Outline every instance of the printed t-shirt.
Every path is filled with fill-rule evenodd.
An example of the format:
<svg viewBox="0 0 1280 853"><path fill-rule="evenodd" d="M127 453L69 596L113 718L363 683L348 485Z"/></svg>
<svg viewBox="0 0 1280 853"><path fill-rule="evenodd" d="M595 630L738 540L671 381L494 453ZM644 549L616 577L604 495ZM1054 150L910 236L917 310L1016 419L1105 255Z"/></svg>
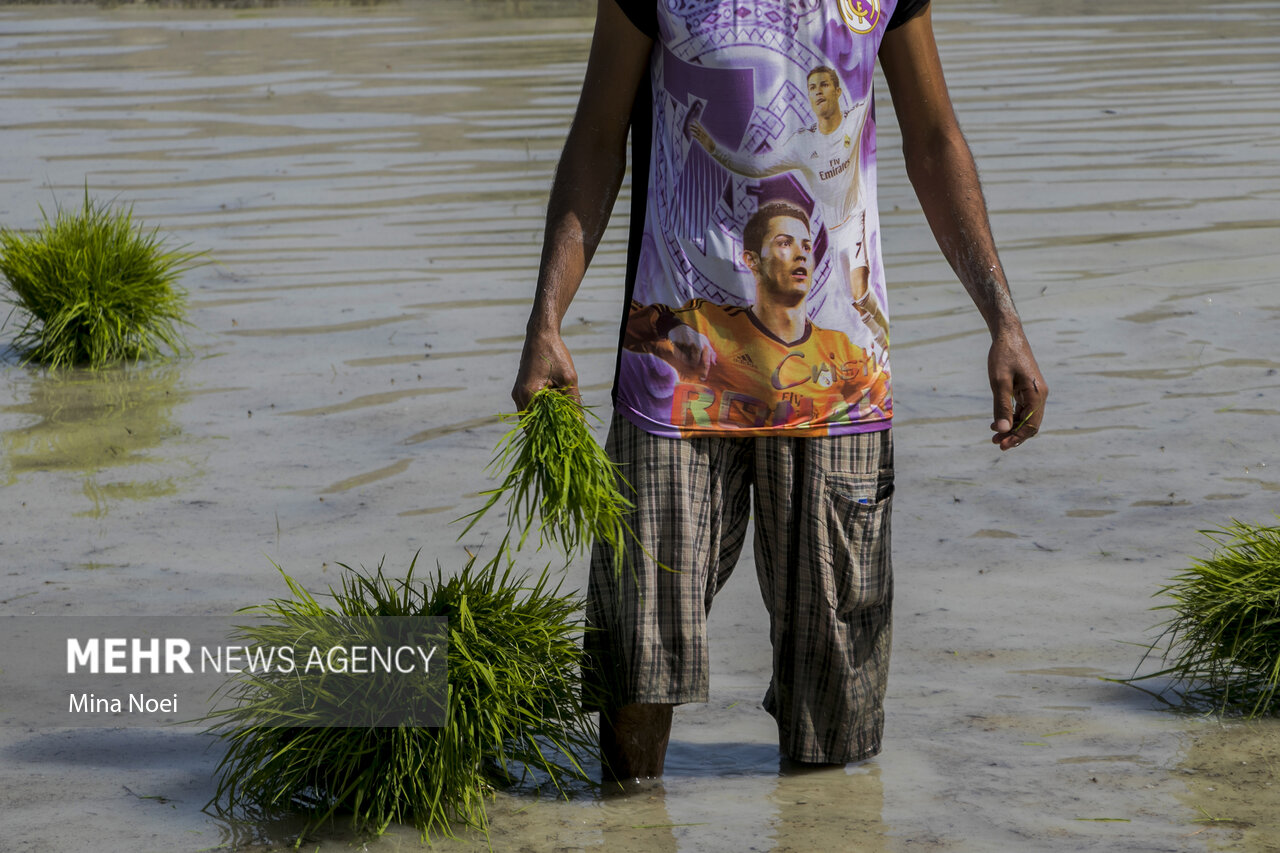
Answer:
<svg viewBox="0 0 1280 853"><path fill-rule="evenodd" d="M892 417L886 297L875 189L875 116L871 88L875 60L884 32L921 12L928 0L656 0L617 0L632 23L655 39L648 76L632 110L633 200L627 275L628 312L624 319L613 395L617 410L647 432L672 437L773 433L820 436L887 429ZM777 344L746 310L763 296L744 255L744 227L760 207L779 201L802 211L810 227L812 275L805 301L810 340L842 358L838 365L858 363L874 381L818 381L818 376L799 384L761 382L759 373L729 370L734 357L768 351ZM690 312L708 327L717 367L704 376L677 368L670 341L653 340L642 347L626 347L629 331L664 313ZM784 365L788 371L803 359L795 354Z"/></svg>

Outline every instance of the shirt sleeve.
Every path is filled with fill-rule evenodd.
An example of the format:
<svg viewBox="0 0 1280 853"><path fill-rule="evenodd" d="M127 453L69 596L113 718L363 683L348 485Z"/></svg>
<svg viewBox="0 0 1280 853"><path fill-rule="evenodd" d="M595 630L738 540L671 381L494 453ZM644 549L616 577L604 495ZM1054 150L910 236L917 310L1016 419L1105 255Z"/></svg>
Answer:
<svg viewBox="0 0 1280 853"><path fill-rule="evenodd" d="M886 30L892 30L904 24L921 13L928 7L930 0L901 0L896 7L887 24ZM627 0L618 0L622 3Z"/></svg>
<svg viewBox="0 0 1280 853"><path fill-rule="evenodd" d="M650 38L656 40L658 36L657 13L657 0L615 0L619 7L631 22L641 33Z"/></svg>

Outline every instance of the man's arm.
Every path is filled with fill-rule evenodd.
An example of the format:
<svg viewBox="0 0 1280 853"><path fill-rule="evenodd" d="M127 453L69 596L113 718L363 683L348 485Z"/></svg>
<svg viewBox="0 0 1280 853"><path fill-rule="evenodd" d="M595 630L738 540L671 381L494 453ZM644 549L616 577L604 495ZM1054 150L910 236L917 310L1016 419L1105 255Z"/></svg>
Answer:
<svg viewBox="0 0 1280 853"><path fill-rule="evenodd" d="M929 9L885 35L879 55L902 133L907 172L939 246L986 321L993 339L987 362L994 399L993 441L1006 451L1036 434L1042 420L1048 390L1024 333L996 251L973 157L954 116L934 38Z"/></svg>
<svg viewBox="0 0 1280 853"><path fill-rule="evenodd" d="M636 29L614 0L599 0L596 24L584 84L570 132L558 164L550 196L537 289L519 369L512 396L518 408L524 409L535 392L547 386L569 388L576 394L577 374L559 328L602 236L625 172L627 132L635 93L646 70L653 41Z"/></svg>

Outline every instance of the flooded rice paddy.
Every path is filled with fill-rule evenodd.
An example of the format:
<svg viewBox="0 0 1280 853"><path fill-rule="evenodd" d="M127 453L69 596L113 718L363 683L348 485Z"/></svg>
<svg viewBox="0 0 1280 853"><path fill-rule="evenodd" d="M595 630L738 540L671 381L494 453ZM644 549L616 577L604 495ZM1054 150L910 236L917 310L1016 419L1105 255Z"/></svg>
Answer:
<svg viewBox="0 0 1280 853"><path fill-rule="evenodd" d="M780 776L771 720L759 706L769 667L765 623L748 556L712 611L712 702L678 709L666 781L627 798L500 796L492 808L494 850L1274 851L1280 827L1280 728L1171 713L1148 694L1103 679L1130 675L1154 635L1153 593L1206 545L1196 530L1236 519L1267 522L1280 507L1280 293L1276 287L1280 200L1280 23L1265 0L1218 5L1138 0L1121 8L1005 0L936 4L935 25L958 113L978 158L1006 271L1053 394L1040 440L1003 457L988 446L984 326L938 253L905 179L887 95L879 104L881 205L894 326L899 478L894 540L899 589L885 754L848 770ZM516 365L538 257L546 192L579 87L592 25L590 4L484 0L360 5L0 5L0 225L22 229L86 191L134 205L135 215L213 261L189 274L191 352L180 360L89 374L23 368L11 349L0 359L0 618L225 612L286 593L272 560L313 588L338 581L337 563L406 566L416 551L449 571L495 539L492 527L457 541L452 519L476 508ZM296 826L222 819L204 812L218 751L192 731L0 728L0 850L197 850L292 846ZM607 404L625 258L625 188L615 222L565 323L589 403ZM363 849L364 840L337 832L307 839L302 849ZM368 850L419 849L417 834L396 826ZM437 849L484 849L474 834ZM566 583L584 586L584 566L573 565Z"/></svg>

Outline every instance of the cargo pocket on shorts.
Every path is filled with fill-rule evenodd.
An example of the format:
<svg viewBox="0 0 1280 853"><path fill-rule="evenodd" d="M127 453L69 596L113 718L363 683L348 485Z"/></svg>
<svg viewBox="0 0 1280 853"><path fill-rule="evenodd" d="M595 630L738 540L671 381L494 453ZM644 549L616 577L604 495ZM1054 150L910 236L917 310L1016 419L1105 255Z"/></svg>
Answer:
<svg viewBox="0 0 1280 853"><path fill-rule="evenodd" d="M881 486L876 475L825 474L823 488L826 507L826 540L829 546L831 576L826 584L829 603L839 617L846 618L859 611L887 604L892 594L890 546L890 514L893 490L892 480Z"/></svg>

